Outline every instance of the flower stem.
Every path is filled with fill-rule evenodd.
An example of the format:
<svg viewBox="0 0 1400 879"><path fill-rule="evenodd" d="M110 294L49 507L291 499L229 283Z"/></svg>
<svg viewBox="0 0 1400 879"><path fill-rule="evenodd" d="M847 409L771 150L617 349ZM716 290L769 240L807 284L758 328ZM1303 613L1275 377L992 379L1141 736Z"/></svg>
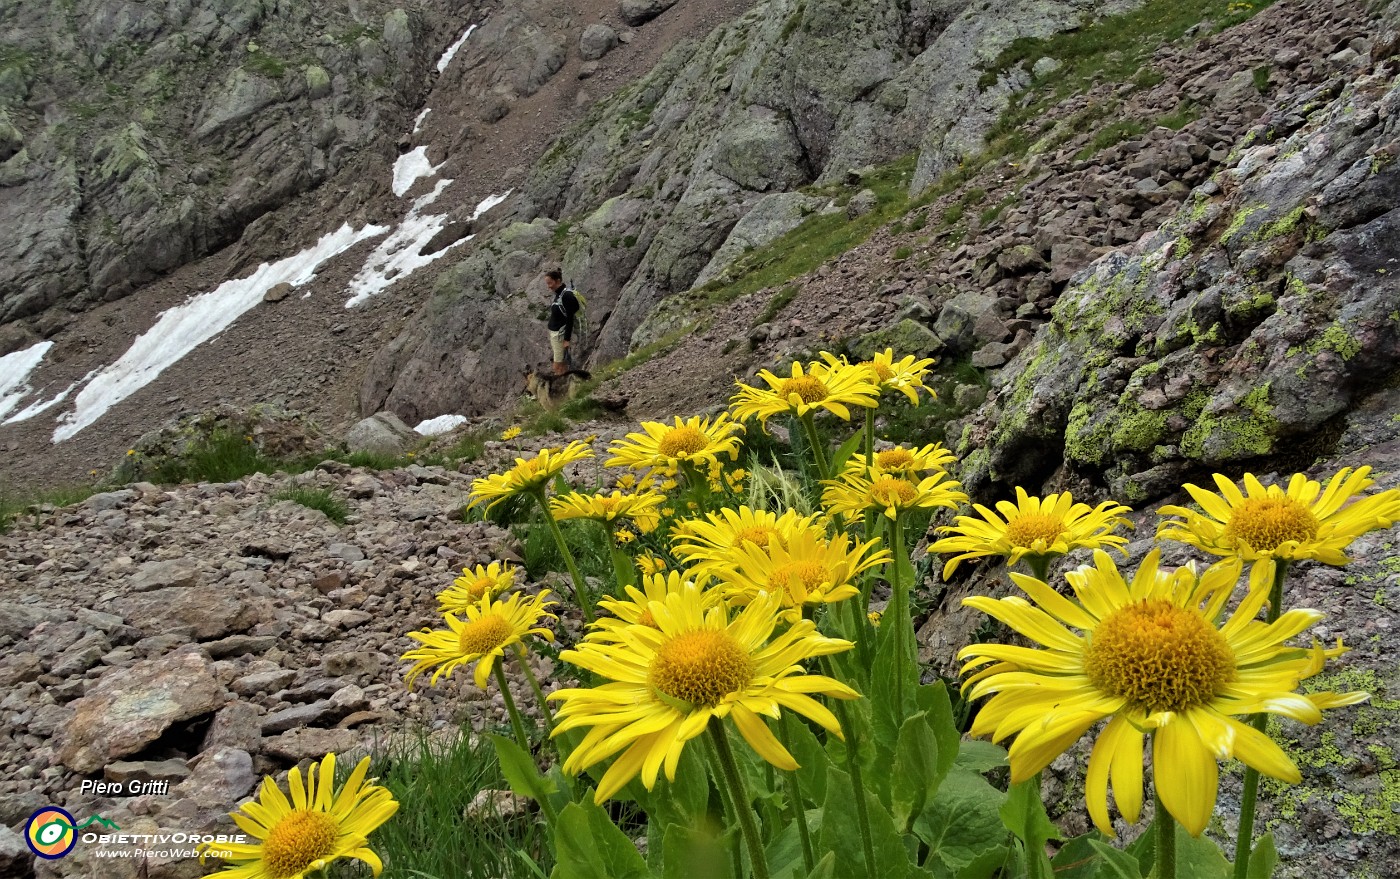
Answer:
<svg viewBox="0 0 1400 879"><path fill-rule="evenodd" d="M912 621L909 605L909 584L904 582L903 569L908 563L902 523L898 514L895 520L886 520L889 542L894 552L888 567L888 572L892 593L891 600L882 619L882 627L897 626L894 636L896 645L897 671L893 684L896 710L902 718L904 709L904 665L911 660L912 646Z"/></svg>
<svg viewBox="0 0 1400 879"><path fill-rule="evenodd" d="M1154 792L1156 803L1155 820L1154 818L1156 850L1155 854L1156 864L1155 875L1156 879L1176 879L1176 823L1161 801L1160 796Z"/></svg>
<svg viewBox="0 0 1400 879"><path fill-rule="evenodd" d="M539 706L547 735L552 736L554 727L553 716L538 680L528 662L528 654L523 645L516 643L516 649L517 657Z"/></svg>
<svg viewBox="0 0 1400 879"><path fill-rule="evenodd" d="M811 875L815 867L815 857L807 821L805 802L801 794L800 781L795 771L787 771L784 775L789 800L792 804L799 833L805 874ZM793 740L792 725L794 721L791 712L784 712L779 723L779 730L784 747L791 753Z"/></svg>
<svg viewBox="0 0 1400 879"><path fill-rule="evenodd" d="M865 408L864 441L868 475L873 474L875 463L875 408Z"/></svg>
<svg viewBox="0 0 1400 879"><path fill-rule="evenodd" d="M724 816L730 827L737 822L737 813L728 786L724 780L724 773L713 737L706 736L705 741L707 746L706 751L711 767L711 771L716 779ZM733 862L732 875L738 879L743 876L742 861L742 855L737 846L729 846Z"/></svg>
<svg viewBox="0 0 1400 879"><path fill-rule="evenodd" d="M829 469L825 453L821 444L812 413L809 412L798 419L803 426L819 476L824 481L832 478Z"/></svg>
<svg viewBox="0 0 1400 879"><path fill-rule="evenodd" d="M863 851L868 873L874 874L874 857L873 840L859 759L859 734L844 701L835 699L833 707L845 739L846 766L852 784ZM837 678L830 656L825 656L820 659L825 675Z"/></svg>
<svg viewBox="0 0 1400 879"><path fill-rule="evenodd" d="M506 706L517 742L526 753L531 753L532 749L521 717L510 690L504 669L504 662L496 662L493 671Z"/></svg>
<svg viewBox="0 0 1400 879"><path fill-rule="evenodd" d="M749 850L753 879L769 879L770 875L757 825L750 804L750 800L741 776L722 721L718 718L711 717L709 731L715 746L725 783L729 787L734 810Z"/></svg>
<svg viewBox="0 0 1400 879"><path fill-rule="evenodd" d="M1252 850L1254 823L1260 774L1256 769L1246 766L1244 775L1240 817L1237 835L1233 879L1246 879ZM1283 585L1288 571L1289 560L1276 560L1274 576L1265 618L1267 625L1276 622L1281 614L1282 606ZM1249 723L1256 731L1265 732L1267 725L1267 713L1257 713L1250 718Z"/></svg>
<svg viewBox="0 0 1400 879"><path fill-rule="evenodd" d="M564 559L573 583L577 600L586 624L591 625L594 621L594 616L591 597L584 579L557 523L551 513L542 488L532 494L536 499L554 539Z"/></svg>
<svg viewBox="0 0 1400 879"><path fill-rule="evenodd" d="M1048 582L1050 564L1053 560L1053 556L1048 554L1042 555L1027 555L1023 557L1032 574L1035 578L1044 582Z"/></svg>

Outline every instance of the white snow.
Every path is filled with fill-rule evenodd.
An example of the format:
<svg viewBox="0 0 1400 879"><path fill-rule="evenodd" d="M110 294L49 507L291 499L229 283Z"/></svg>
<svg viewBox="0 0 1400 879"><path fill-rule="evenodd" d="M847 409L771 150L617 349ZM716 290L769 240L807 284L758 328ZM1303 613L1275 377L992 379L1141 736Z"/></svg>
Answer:
<svg viewBox="0 0 1400 879"><path fill-rule="evenodd" d="M74 382L58 394L50 399L36 401L17 413L5 419L1 424L10 424L25 421L50 409L64 401L81 382Z"/></svg>
<svg viewBox="0 0 1400 879"><path fill-rule="evenodd" d="M414 428L416 432L424 436L439 436L450 432L469 420L464 416L453 414L447 414L423 421Z"/></svg>
<svg viewBox="0 0 1400 879"><path fill-rule="evenodd" d="M448 48L440 58L437 64L437 71L440 73L446 69L455 55L478 25L473 23L466 30L459 39Z"/></svg>
<svg viewBox="0 0 1400 879"><path fill-rule="evenodd" d="M281 282L300 287L313 279L321 263L363 240L385 233L388 227L368 225L357 231L347 224L323 237L309 249L271 264L263 263L251 276L227 282L161 314L152 328L136 339L126 353L113 364L99 371L76 396L73 409L61 417L53 436L54 444L69 438L96 421L101 415L157 378L166 369L206 341L219 334L262 300L264 293Z"/></svg>
<svg viewBox="0 0 1400 879"><path fill-rule="evenodd" d="M3 417L31 392L28 382L29 376L40 363L49 349L55 344L50 341L45 341L0 357L0 417Z"/></svg>
<svg viewBox="0 0 1400 879"><path fill-rule="evenodd" d="M422 211L434 202L452 180L439 180L433 190L417 199L399 227L372 252L359 272L350 282L348 291L351 295L344 307L351 308L361 304L422 267L438 259L454 248L471 240L475 236L468 236L431 254L421 254L421 250L447 223L447 214L422 215ZM509 190L505 194L489 196L478 205L470 219L475 220L511 195Z"/></svg>
<svg viewBox="0 0 1400 879"><path fill-rule="evenodd" d="M415 119L414 125L412 131L415 134L419 132L427 116L432 112L431 108L424 108Z"/></svg>
<svg viewBox="0 0 1400 879"><path fill-rule="evenodd" d="M408 192L419 178L435 174L443 165L432 166L426 154L428 146L421 146L400 156L395 162L393 170L393 191L396 196L401 197Z"/></svg>

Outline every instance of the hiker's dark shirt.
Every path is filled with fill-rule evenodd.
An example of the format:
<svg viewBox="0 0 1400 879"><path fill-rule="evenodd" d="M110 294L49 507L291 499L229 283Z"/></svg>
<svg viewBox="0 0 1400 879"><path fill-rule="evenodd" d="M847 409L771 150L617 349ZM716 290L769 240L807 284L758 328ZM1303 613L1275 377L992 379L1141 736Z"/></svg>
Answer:
<svg viewBox="0 0 1400 879"><path fill-rule="evenodd" d="M557 293L549 309L547 327L548 331L564 330L564 340L570 340L574 329L576 315L579 309L579 304L573 290L567 287L562 287Z"/></svg>

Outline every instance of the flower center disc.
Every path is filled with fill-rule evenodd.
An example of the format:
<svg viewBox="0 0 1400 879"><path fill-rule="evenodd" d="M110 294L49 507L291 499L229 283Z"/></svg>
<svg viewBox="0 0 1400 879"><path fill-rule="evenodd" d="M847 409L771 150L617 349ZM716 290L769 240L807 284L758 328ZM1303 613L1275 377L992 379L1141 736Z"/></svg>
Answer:
<svg viewBox="0 0 1400 879"><path fill-rule="evenodd" d="M882 363L874 363L874 369L877 375L879 382L887 382L894 377L894 373L890 367Z"/></svg>
<svg viewBox="0 0 1400 879"><path fill-rule="evenodd" d="M485 654L501 646L512 634L513 628L507 620L496 614L490 614L466 623L459 635L459 647L462 653L468 655Z"/></svg>
<svg viewBox="0 0 1400 879"><path fill-rule="evenodd" d="M703 450L709 445L709 441L703 432L692 426L682 426L670 429L660 441L658 447L662 455L673 458L682 458Z"/></svg>
<svg viewBox="0 0 1400 879"><path fill-rule="evenodd" d="M746 687L753 677L753 663L747 652L725 631L703 629L677 635L659 646L650 668L649 680L652 686L662 694L693 706L709 708L715 706L725 697Z"/></svg>
<svg viewBox="0 0 1400 879"><path fill-rule="evenodd" d="M262 861L269 876L281 879L299 874L317 860L332 855L339 827L334 817L324 812L305 810L295 810L283 817L270 831L262 846Z"/></svg>
<svg viewBox="0 0 1400 879"><path fill-rule="evenodd" d="M806 404L816 403L828 397L830 392L824 382L813 376L803 376L786 379L779 385L778 394L785 400L795 393Z"/></svg>
<svg viewBox="0 0 1400 879"><path fill-rule="evenodd" d="M819 562L793 562L776 568L769 579L772 584L784 588L791 598L793 604L800 605L805 603L809 595L820 590L822 586L830 580L830 574L827 568Z"/></svg>
<svg viewBox="0 0 1400 879"><path fill-rule="evenodd" d="M1179 711L1209 702L1222 685L1236 679L1236 658L1224 636L1207 622L1198 611L1180 608L1168 601L1155 599L1124 607L1111 614L1096 627L1084 656L1084 672L1096 687L1150 713L1162 711Z"/></svg>
<svg viewBox="0 0 1400 879"><path fill-rule="evenodd" d="M1015 546L1031 549L1042 549L1047 548L1064 533L1063 524L1058 518L1041 514L1019 514L1007 522L1006 537L1008 542Z"/></svg>
<svg viewBox="0 0 1400 879"><path fill-rule="evenodd" d="M767 548L769 539L776 531L766 526L756 526L738 531L735 536L735 546L741 546L746 542L750 542L762 548Z"/></svg>
<svg viewBox="0 0 1400 879"><path fill-rule="evenodd" d="M1225 537L1232 541L1243 541L1255 550L1272 551L1286 541L1306 542L1316 538L1321 524L1308 508L1296 500L1286 497L1268 497L1264 498L1247 498L1234 511L1225 529Z"/></svg>
<svg viewBox="0 0 1400 879"><path fill-rule="evenodd" d="M883 470L903 471L912 467L915 462L913 456L908 450L901 448L895 448L876 453L875 460L877 466Z"/></svg>
<svg viewBox="0 0 1400 879"><path fill-rule="evenodd" d="M474 580L467 585L467 592L472 601L479 601L494 584L494 580L488 577Z"/></svg>
<svg viewBox="0 0 1400 879"><path fill-rule="evenodd" d="M906 507L914 503L917 497L916 488L906 480L887 476L882 476L874 481L870 490L871 497L882 505L887 506Z"/></svg>

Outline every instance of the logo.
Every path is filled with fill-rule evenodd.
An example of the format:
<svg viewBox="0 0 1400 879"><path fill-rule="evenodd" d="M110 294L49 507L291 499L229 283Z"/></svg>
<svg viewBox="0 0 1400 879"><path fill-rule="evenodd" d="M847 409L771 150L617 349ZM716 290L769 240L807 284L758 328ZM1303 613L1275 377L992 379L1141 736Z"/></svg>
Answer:
<svg viewBox="0 0 1400 879"><path fill-rule="evenodd" d="M32 813L25 826L24 834L27 845L38 857L51 860L62 858L74 848L78 840L78 832L95 823L112 830L121 830L115 823L99 815L90 817L79 826L69 812L57 806L46 806Z"/></svg>

